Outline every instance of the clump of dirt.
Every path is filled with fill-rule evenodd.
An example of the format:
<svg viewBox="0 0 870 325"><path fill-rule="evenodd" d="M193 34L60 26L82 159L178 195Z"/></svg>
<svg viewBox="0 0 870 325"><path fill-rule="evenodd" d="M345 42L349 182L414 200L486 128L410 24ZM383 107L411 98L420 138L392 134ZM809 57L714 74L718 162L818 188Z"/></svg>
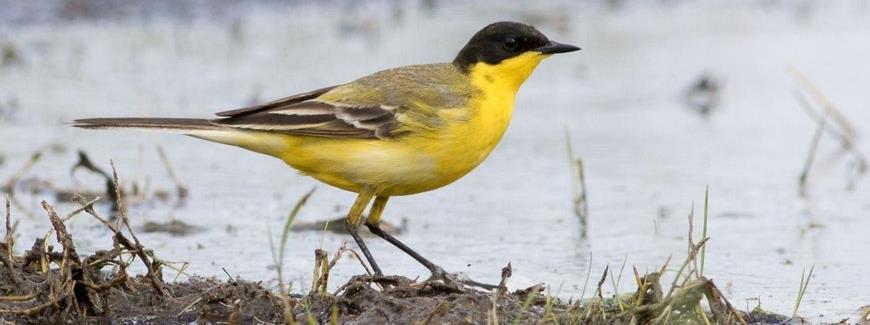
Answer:
<svg viewBox="0 0 870 325"><path fill-rule="evenodd" d="M551 304L552 310L545 310L547 299L536 289L519 290L512 293L502 291L486 292L468 288L449 285L439 282L425 282L419 283L403 277L392 277L385 289L377 290L363 277L355 277L345 285L340 295L311 295L307 296L311 317L320 323L383 324L391 323L398 324L430 323L443 324L471 323L476 324L492 323L511 324L519 321L533 323L537 323L549 315L561 319L566 317L575 306L565 304L560 302ZM307 315L296 315L301 316L307 319Z"/></svg>
<svg viewBox="0 0 870 325"><path fill-rule="evenodd" d="M237 323L248 324L262 322L276 323L282 315L280 301L271 292L258 283L239 280L232 280L224 282L213 279L193 278L187 281L169 284L166 288L171 293L167 298L156 293L142 276L133 279L132 288L118 288L110 293L109 313L100 316L88 317L88 321L97 321L102 323L189 324L194 322L209 323L226 322L233 318Z"/></svg>
<svg viewBox="0 0 870 325"><path fill-rule="evenodd" d="M770 313L757 308L750 313L735 310L719 293L712 281L703 278L690 282L667 298L661 290L658 273L651 273L641 278L641 288L634 293L606 299L598 296L582 301L566 301L547 295L542 284L508 293L505 283L510 274L510 265L503 270L503 280L498 289L491 291L482 291L467 287L445 284L441 282L418 282L402 277L391 277L377 281L382 287L375 287L369 276L356 276L341 287L338 294L312 293L296 301L295 318L304 322L326 324L616 324L810 324L799 317L794 319ZM707 298L706 306L700 302Z"/></svg>

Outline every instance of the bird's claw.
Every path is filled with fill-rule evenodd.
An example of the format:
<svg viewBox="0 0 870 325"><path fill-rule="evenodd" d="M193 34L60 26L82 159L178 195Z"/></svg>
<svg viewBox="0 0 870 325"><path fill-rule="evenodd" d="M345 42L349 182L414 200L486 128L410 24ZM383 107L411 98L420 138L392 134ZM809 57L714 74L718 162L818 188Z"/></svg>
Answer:
<svg viewBox="0 0 870 325"><path fill-rule="evenodd" d="M411 280L404 277L398 276L385 276L385 275L376 273L372 275L362 275L354 276L352 279L369 283L375 283L382 286L385 289L390 286L395 287L412 282Z"/></svg>
<svg viewBox="0 0 870 325"><path fill-rule="evenodd" d="M462 274L452 274L445 271L441 268L436 266L431 271L432 273L429 279L426 280L427 283L440 283L449 288L461 291L464 286L481 288L487 290L492 290L498 288L498 286L478 282L473 280Z"/></svg>

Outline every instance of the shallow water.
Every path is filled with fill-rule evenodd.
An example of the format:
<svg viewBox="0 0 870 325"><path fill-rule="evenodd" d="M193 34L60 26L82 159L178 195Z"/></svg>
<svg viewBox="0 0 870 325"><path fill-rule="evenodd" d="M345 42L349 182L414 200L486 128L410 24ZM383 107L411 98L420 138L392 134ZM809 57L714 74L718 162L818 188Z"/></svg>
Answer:
<svg viewBox="0 0 870 325"><path fill-rule="evenodd" d="M503 141L482 166L454 184L430 193L392 199L384 217L389 223L408 218L408 229L399 238L448 270L465 272L475 279L497 283L500 268L509 262L514 266L513 289L546 281L560 297L580 296L591 258L593 284L607 264L615 272L627 260L619 291L633 291L632 264L642 271L657 269L671 254L675 265L686 255L687 216L694 202L696 216L700 216L705 187L710 185L710 213L705 270L737 307L755 306L759 297L764 308L788 314L792 309L803 269L816 268L800 310L814 320L839 321L870 302L864 276L870 268L865 252L870 248L870 179L859 180L854 190L847 190L851 159L830 136L822 138L805 199L798 194L798 178L816 126L792 95L799 85L788 71L794 66L808 76L850 120L858 132L870 129L865 87L870 81L870 22L867 9L851 1L791 5L729 4L723 1L704 4L627 5L617 10L600 5L554 4L534 9L517 3L493 6L452 4L429 9L421 5L320 6L261 4L245 7L219 19L166 16L69 21L0 24L0 40L19 48L23 64L0 67L0 106L17 100L19 109L0 119L1 180L8 178L36 148L58 142L68 146L65 152L47 154L32 174L63 187L76 186L68 173L79 147L104 168L113 158L124 181L147 181L151 189L172 189L172 183L153 148L162 145L192 196L180 206L170 203L133 204L129 213L135 224L176 219L206 229L193 235L139 234L144 243L168 261L188 261L191 274L224 276L224 271L250 279L275 280L267 233L278 234L284 217L298 198L314 186L318 189L299 217L307 222L340 216L354 196L295 174L275 159L175 135L77 130L64 124L75 118L98 116L143 116L208 117L212 112L334 84L391 66L449 60L472 32L493 20L512 19L532 22L554 39L581 46L584 51L548 59L519 93L514 120ZM316 232L292 233L285 262L296 288L308 288L316 247L333 251L350 236ZM577 155L584 159L590 207L588 238L581 238L579 224L572 211L571 176L563 138L568 129ZM684 105L682 97L688 86L705 71L722 81L721 105L706 119ZM367 241L385 272L425 277L427 271L385 242L372 237ZM27 243L47 229L48 221L37 212L39 200L54 200L46 193L19 197L38 217L14 213L21 221L18 243ZM82 251L109 246L109 235L91 219L80 218L70 223ZM363 271L355 261L345 260L334 270L333 285ZM81 185L98 189L101 181L79 171ZM868 153L870 145L858 137L857 148Z"/></svg>

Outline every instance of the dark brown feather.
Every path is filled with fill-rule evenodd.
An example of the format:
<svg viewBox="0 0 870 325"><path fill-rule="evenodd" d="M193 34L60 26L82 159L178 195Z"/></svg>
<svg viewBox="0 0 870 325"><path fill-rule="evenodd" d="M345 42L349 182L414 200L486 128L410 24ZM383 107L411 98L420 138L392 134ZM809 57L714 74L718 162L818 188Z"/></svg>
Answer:
<svg viewBox="0 0 870 325"><path fill-rule="evenodd" d="M145 128L168 129L193 130L211 130L223 128L205 119L177 118L90 118L88 119L78 119L74 121L74 126L82 128L91 129L116 128Z"/></svg>
<svg viewBox="0 0 870 325"><path fill-rule="evenodd" d="M225 126L245 129L266 130L291 134L349 138L385 138L390 136L395 124L395 116L393 111L379 107L358 107L328 103L316 100L310 100L283 106L275 107L269 110L226 118L214 120L214 123Z"/></svg>
<svg viewBox="0 0 870 325"><path fill-rule="evenodd" d="M256 113L271 109L296 103L316 98L334 88L338 86L332 86L315 90L286 97L265 103L260 105L242 108L219 112L214 114L223 117L233 117L243 115Z"/></svg>
<svg viewBox="0 0 870 325"><path fill-rule="evenodd" d="M261 112L227 119L220 119L216 121L219 124L230 126L238 126L244 128L250 125L250 128L258 128L261 126L267 129L273 129L278 130L298 128L300 126L309 126L314 124L318 125L332 121L337 118L332 114L310 115L298 115L278 114L266 112Z"/></svg>

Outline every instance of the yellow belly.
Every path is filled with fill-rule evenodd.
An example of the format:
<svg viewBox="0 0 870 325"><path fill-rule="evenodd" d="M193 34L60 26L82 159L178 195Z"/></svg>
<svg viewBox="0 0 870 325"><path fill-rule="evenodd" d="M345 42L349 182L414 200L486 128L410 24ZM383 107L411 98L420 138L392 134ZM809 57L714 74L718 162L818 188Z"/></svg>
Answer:
<svg viewBox="0 0 870 325"><path fill-rule="evenodd" d="M465 175L481 163L500 141L510 121L513 103L513 95L501 98L489 98L485 101L474 102L468 107L445 113L453 115L469 115L462 121L453 121L443 128L435 131L419 133L388 140L362 139L338 139L288 135L285 140L288 149L279 157L290 166L327 184L347 190L356 192L364 186L373 187L378 195L389 196L414 194L435 189L449 184Z"/></svg>

